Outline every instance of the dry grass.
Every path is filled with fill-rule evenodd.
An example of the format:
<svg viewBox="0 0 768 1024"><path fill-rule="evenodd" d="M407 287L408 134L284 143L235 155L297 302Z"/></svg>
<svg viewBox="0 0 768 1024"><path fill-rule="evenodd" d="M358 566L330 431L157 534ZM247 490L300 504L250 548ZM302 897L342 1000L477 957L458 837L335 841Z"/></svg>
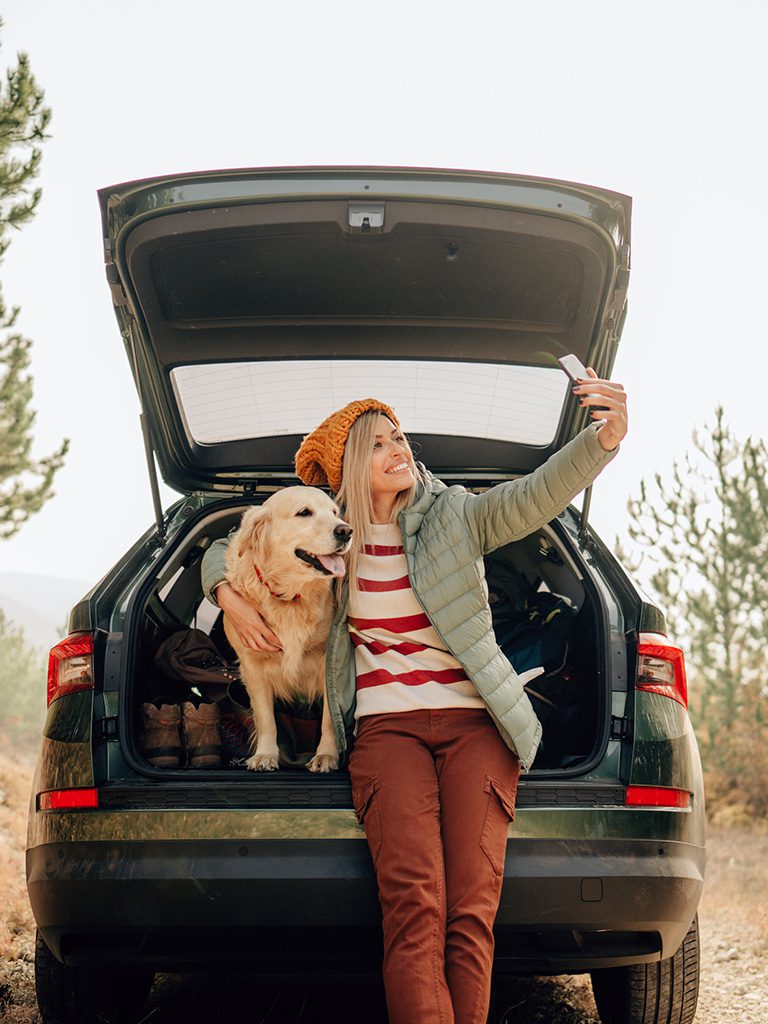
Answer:
<svg viewBox="0 0 768 1024"><path fill-rule="evenodd" d="M33 755L28 751L16 752L14 759L0 753L0 887L3 903L0 913L0 1019L6 1024L39 1024L33 986L34 922L27 898L25 880L26 819L34 762Z"/></svg>
<svg viewBox="0 0 768 1024"><path fill-rule="evenodd" d="M743 827L727 829L713 825L709 830L708 845L707 878L699 915L705 924L726 920L732 928L762 946L764 952L768 953L768 835L763 827L756 829Z"/></svg>
<svg viewBox="0 0 768 1024"><path fill-rule="evenodd" d="M756 705L742 708L733 722L729 722L711 735L702 729L699 738L702 754L708 813L712 822L725 828L744 827L754 830L768 832L768 788L765 783L768 773L768 745L766 741L766 723L762 720L764 699L761 695L756 695Z"/></svg>
<svg viewBox="0 0 768 1024"><path fill-rule="evenodd" d="M34 923L27 898L24 877L27 809L30 793L33 763L29 756L13 760L5 755L0 755L0 890L3 894L3 907L0 916L0 957L6 960L20 959L30 951Z"/></svg>

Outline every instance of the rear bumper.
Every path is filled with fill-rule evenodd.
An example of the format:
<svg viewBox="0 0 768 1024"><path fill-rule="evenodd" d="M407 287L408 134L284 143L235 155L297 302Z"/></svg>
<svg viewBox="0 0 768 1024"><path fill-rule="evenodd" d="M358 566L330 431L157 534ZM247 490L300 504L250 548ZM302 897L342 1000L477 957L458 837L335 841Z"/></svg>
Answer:
<svg viewBox="0 0 768 1024"><path fill-rule="evenodd" d="M68 964L141 963L177 971L218 964L243 965L264 974L357 973L378 969L381 955L379 909L374 876L365 841L344 839L249 840L80 841L43 844L27 851L27 874L30 899L38 927L53 953ZM561 973L656 960L674 954L694 916L703 884L704 849L680 841L624 839L513 839L508 846L504 884L496 925L496 969L503 972Z"/></svg>

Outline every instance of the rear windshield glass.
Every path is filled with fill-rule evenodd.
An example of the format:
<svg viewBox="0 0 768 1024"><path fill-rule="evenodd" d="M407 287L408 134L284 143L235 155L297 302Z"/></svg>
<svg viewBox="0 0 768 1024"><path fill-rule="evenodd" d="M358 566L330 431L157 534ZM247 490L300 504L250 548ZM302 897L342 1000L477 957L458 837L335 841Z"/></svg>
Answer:
<svg viewBox="0 0 768 1024"><path fill-rule="evenodd" d="M170 373L190 438L198 443L214 444L228 441L288 434L306 434L335 410L356 399L374 397L394 407L406 432L502 440L534 445L547 445L554 439L569 381L559 369L481 363L426 361L334 360L260 361L181 366Z"/></svg>

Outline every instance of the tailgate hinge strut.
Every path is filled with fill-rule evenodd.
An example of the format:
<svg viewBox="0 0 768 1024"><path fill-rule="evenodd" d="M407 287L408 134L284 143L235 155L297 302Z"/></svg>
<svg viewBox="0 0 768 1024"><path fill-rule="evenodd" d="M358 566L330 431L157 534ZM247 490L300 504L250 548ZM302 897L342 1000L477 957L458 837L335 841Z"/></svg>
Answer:
<svg viewBox="0 0 768 1024"><path fill-rule="evenodd" d="M586 489L584 493L584 498L580 520L580 524L578 532L578 542L581 547L588 547L590 544L590 539L588 533L588 516L590 507L592 491L592 483Z"/></svg>
<svg viewBox="0 0 768 1024"><path fill-rule="evenodd" d="M166 532L157 474L153 449L146 417L143 410L140 414L140 419L149 476L154 511L160 542L164 544Z"/></svg>
<svg viewBox="0 0 768 1024"><path fill-rule="evenodd" d="M125 342L128 349L129 359L132 371L137 387L140 410L140 422L144 445L155 517L160 545L164 544L166 537L166 527L164 519L154 455L154 451L144 408L144 400L139 376L138 359L133 326L128 324Z"/></svg>

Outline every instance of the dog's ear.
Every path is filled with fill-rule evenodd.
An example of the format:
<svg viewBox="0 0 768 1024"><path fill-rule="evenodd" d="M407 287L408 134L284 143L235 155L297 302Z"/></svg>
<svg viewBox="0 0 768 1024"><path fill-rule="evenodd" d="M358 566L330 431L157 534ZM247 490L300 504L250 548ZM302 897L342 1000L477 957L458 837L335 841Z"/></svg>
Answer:
<svg viewBox="0 0 768 1024"><path fill-rule="evenodd" d="M270 513L262 507L254 507L246 512L243 516L239 533L238 556L243 557L249 547L254 548L261 536L270 518Z"/></svg>

